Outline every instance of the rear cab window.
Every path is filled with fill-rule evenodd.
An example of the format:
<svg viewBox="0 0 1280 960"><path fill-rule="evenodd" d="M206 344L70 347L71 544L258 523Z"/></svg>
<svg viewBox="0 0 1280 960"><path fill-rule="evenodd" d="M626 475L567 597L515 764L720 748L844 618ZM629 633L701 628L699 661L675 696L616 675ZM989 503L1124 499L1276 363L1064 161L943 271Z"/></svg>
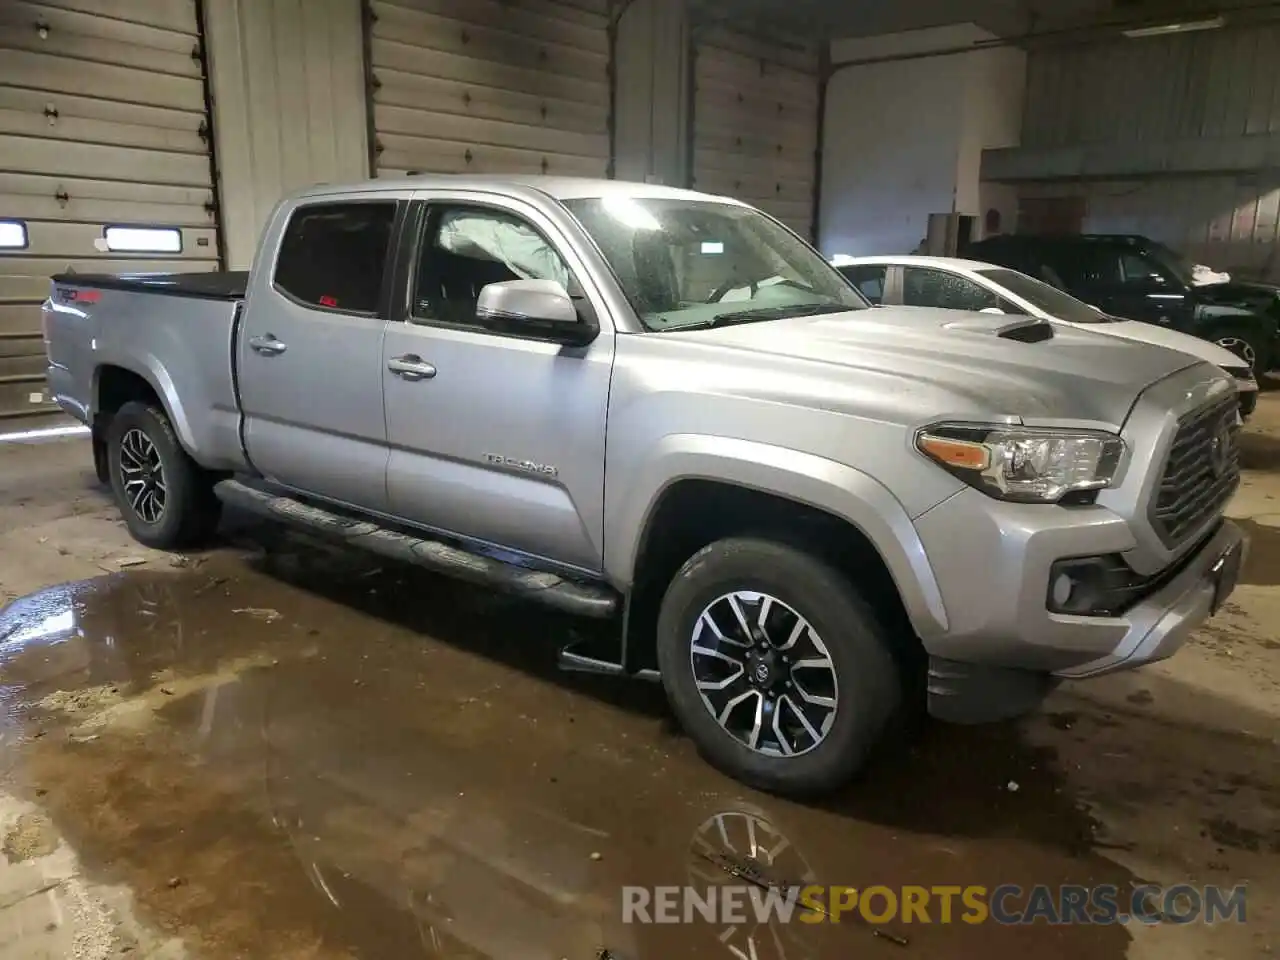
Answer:
<svg viewBox="0 0 1280 960"><path fill-rule="evenodd" d="M299 305L315 309L365 316L379 315L388 253L397 210L396 200L306 204L296 209L292 214L281 241L274 270L273 285L278 292Z"/></svg>

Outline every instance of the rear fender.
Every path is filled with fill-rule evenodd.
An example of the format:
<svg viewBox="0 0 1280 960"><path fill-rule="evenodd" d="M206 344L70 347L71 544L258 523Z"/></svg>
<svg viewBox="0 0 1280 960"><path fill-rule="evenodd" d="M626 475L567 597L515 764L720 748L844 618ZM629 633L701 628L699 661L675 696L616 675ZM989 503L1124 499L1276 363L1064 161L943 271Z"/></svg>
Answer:
<svg viewBox="0 0 1280 960"><path fill-rule="evenodd" d="M188 413L167 371L152 354L145 354L117 360L103 356L94 371L90 423L94 422L101 406L100 396L103 368L114 367L135 374L148 383L160 402L185 450L199 460L196 442Z"/></svg>

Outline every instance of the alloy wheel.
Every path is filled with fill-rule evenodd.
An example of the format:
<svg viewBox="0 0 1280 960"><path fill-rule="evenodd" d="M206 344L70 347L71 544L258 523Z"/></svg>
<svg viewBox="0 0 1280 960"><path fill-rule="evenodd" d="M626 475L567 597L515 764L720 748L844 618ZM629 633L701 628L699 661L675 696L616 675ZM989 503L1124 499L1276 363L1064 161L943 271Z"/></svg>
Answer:
<svg viewBox="0 0 1280 960"><path fill-rule="evenodd" d="M163 515L167 499L166 480L158 449L145 432L137 428L127 430L121 440L119 461L122 489L131 509L145 524L157 524Z"/></svg>
<svg viewBox="0 0 1280 960"><path fill-rule="evenodd" d="M1256 363L1256 353L1252 345L1246 340L1232 336L1224 336L1216 341L1216 344L1230 351L1248 364L1250 370L1254 370Z"/></svg>
<svg viewBox="0 0 1280 960"><path fill-rule="evenodd" d="M802 615L778 598L762 592L737 591L720 596L703 609L694 627L690 652L692 671L703 704L725 731L753 751L772 757L794 757L810 752L826 739L838 710L839 692L834 662L819 635Z"/></svg>

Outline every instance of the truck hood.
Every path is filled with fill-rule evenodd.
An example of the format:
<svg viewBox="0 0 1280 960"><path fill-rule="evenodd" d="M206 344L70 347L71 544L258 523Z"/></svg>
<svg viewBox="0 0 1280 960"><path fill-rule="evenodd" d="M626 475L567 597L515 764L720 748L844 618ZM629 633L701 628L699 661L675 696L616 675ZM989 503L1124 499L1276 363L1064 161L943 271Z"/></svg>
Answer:
<svg viewBox="0 0 1280 960"><path fill-rule="evenodd" d="M1008 337L1009 328L1028 326L1010 317L942 309L881 307L853 312L752 323L672 334L737 348L837 367L908 384L901 401L909 405L913 392L930 398L923 403L950 403L954 409L930 409L924 415L1018 416L1027 422L1054 420L1090 421L1119 428L1139 394L1151 384L1202 361L1184 352L1051 324L1052 338L1032 342Z"/></svg>
<svg viewBox="0 0 1280 960"><path fill-rule="evenodd" d="M1107 323L1090 325L1066 324L1074 329L1118 337L1135 342L1151 344L1182 352L1222 368L1246 369L1246 363L1230 351L1207 340L1150 323L1117 318ZM1054 321L1059 324L1066 321Z"/></svg>

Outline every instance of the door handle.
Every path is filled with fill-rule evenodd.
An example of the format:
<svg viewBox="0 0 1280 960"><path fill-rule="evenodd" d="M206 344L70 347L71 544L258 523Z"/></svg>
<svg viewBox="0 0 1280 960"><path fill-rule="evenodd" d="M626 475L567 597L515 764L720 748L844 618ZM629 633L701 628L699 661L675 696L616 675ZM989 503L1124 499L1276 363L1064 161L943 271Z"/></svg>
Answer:
<svg viewBox="0 0 1280 960"><path fill-rule="evenodd" d="M268 333L263 336L253 337L248 340L250 348L261 355L272 356L281 354L286 351L287 345L276 338L273 334Z"/></svg>
<svg viewBox="0 0 1280 960"><path fill-rule="evenodd" d="M411 381L416 381L433 378L436 374L436 369L433 365L422 360L419 356L412 354L392 358L387 365L389 370L403 379Z"/></svg>

